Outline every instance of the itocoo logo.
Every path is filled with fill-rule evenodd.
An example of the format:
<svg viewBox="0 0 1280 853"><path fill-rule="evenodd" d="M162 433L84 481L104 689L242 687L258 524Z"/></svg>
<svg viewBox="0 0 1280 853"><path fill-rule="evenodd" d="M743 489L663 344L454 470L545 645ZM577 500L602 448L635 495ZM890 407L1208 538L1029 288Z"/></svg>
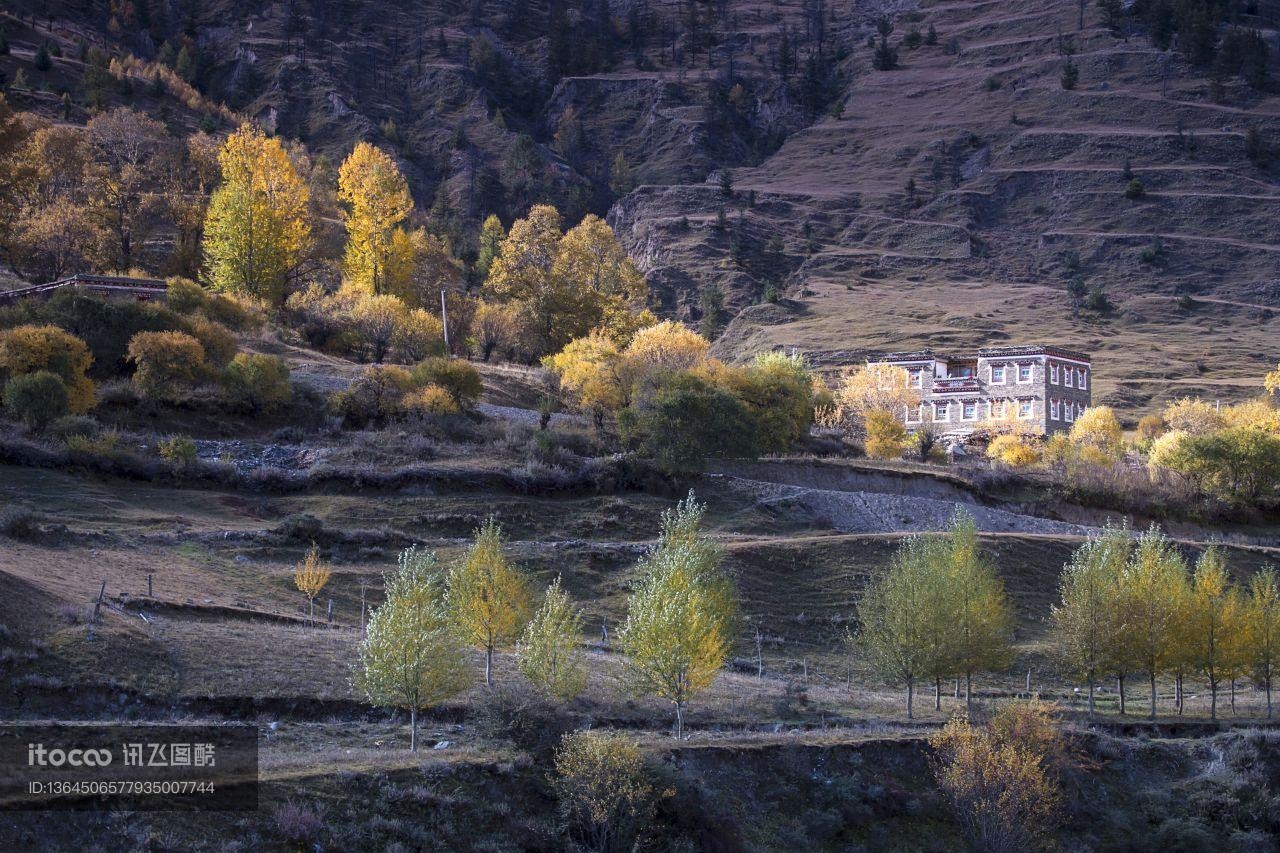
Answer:
<svg viewBox="0 0 1280 853"><path fill-rule="evenodd" d="M28 743L28 766L55 767L69 766L74 767L100 767L110 765L113 757L110 749L85 749L75 748L67 750L59 748L47 749L43 743Z"/></svg>

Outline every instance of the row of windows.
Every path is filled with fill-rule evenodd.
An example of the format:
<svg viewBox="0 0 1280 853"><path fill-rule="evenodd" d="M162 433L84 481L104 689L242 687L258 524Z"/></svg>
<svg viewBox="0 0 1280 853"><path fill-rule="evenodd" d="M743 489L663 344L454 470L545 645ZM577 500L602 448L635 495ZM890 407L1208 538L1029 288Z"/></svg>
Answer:
<svg viewBox="0 0 1280 853"><path fill-rule="evenodd" d="M1049 366L1049 384L1085 390L1088 386L1088 372L1082 368L1051 362ZM992 364L990 370L991 384L1007 384L1011 379L1018 384L1032 383L1034 377L1032 364L1007 365L1003 364ZM916 388L923 388L925 372L922 368L909 371L911 385Z"/></svg>
<svg viewBox="0 0 1280 853"><path fill-rule="evenodd" d="M977 401L952 402L948 401L934 401L933 406L933 421L938 422L949 422L954 411L959 421L976 421L984 408L984 404ZM1031 419L1034 415L1033 400L1013 401L997 400L985 403L985 412L988 418L1001 419L1007 417L1010 412L1016 411L1017 417L1021 419ZM907 408L906 419L908 423L920 423L924 417L924 403L912 409Z"/></svg>
<svg viewBox="0 0 1280 853"><path fill-rule="evenodd" d="M1049 402L1049 415L1051 420L1071 423L1085 411L1085 405L1077 401L1052 399Z"/></svg>
<svg viewBox="0 0 1280 853"><path fill-rule="evenodd" d="M1050 377L1050 384L1056 385L1061 384L1065 387L1071 388L1088 389L1088 372L1082 368L1054 363L1050 363L1049 369Z"/></svg>

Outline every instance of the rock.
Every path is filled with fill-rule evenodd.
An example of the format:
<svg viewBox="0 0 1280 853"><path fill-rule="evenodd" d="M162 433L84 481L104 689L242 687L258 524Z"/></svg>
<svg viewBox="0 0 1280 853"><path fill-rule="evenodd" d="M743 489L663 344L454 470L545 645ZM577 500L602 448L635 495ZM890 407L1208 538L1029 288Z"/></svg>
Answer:
<svg viewBox="0 0 1280 853"><path fill-rule="evenodd" d="M441 740L436 743L432 748L437 750L449 748L452 744L451 741Z"/></svg>

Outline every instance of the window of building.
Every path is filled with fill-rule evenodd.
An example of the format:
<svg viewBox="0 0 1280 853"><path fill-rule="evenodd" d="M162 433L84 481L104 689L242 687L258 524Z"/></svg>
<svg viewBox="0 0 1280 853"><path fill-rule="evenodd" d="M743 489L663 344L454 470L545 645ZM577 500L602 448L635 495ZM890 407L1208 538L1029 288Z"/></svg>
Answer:
<svg viewBox="0 0 1280 853"><path fill-rule="evenodd" d="M1004 365L993 365L991 368L991 382L995 384L1005 384L1006 380L1005 377L1006 369Z"/></svg>
<svg viewBox="0 0 1280 853"><path fill-rule="evenodd" d="M991 402L991 411L992 417L1001 419L1006 416L1006 400L997 400Z"/></svg>
<svg viewBox="0 0 1280 853"><path fill-rule="evenodd" d="M1055 421L1060 420L1060 401L1056 399L1050 399L1050 418Z"/></svg>
<svg viewBox="0 0 1280 853"><path fill-rule="evenodd" d="M1082 369L1077 370L1078 387L1083 390L1087 388L1087 373Z"/></svg>
<svg viewBox="0 0 1280 853"><path fill-rule="evenodd" d="M1074 404L1070 401L1066 401L1064 404L1064 415L1065 421L1069 423L1074 421Z"/></svg>
<svg viewBox="0 0 1280 853"><path fill-rule="evenodd" d="M923 405L919 405L914 407L906 407L906 419L907 423L919 423L923 418Z"/></svg>
<svg viewBox="0 0 1280 853"><path fill-rule="evenodd" d="M1017 381L1020 383L1028 383L1032 381L1032 366L1028 364L1029 365L1018 365L1018 376Z"/></svg>
<svg viewBox="0 0 1280 853"><path fill-rule="evenodd" d="M1065 387L1071 388L1074 387L1074 371L1070 368L1066 368L1064 371L1064 381Z"/></svg>
<svg viewBox="0 0 1280 853"><path fill-rule="evenodd" d="M1056 385L1060 383L1060 375L1059 364L1055 363L1050 363L1050 383Z"/></svg>
<svg viewBox="0 0 1280 853"><path fill-rule="evenodd" d="M934 416L936 421L949 421L949 403L943 402L938 402L934 404Z"/></svg>
<svg viewBox="0 0 1280 853"><path fill-rule="evenodd" d="M1023 419L1030 419L1033 415L1033 405L1032 401L1019 401L1019 417Z"/></svg>
<svg viewBox="0 0 1280 853"><path fill-rule="evenodd" d="M923 384L923 370L914 370L910 372L911 383L912 387L921 388Z"/></svg>
<svg viewBox="0 0 1280 853"><path fill-rule="evenodd" d="M962 420L975 420L977 416L977 405L976 401L965 401L962 405Z"/></svg>

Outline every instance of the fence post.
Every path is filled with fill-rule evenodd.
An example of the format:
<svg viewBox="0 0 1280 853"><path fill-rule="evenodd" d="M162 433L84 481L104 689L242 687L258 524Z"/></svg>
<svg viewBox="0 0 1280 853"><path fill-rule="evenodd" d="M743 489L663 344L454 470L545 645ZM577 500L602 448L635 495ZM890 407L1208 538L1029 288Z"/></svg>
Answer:
<svg viewBox="0 0 1280 853"><path fill-rule="evenodd" d="M100 608L103 602L105 591L106 582L104 579L101 584L100 592L96 600L92 620L95 624L98 621Z"/></svg>
<svg viewBox="0 0 1280 853"><path fill-rule="evenodd" d="M147 575L148 592L147 594L148 598L153 598L153 577L152 573Z"/></svg>

